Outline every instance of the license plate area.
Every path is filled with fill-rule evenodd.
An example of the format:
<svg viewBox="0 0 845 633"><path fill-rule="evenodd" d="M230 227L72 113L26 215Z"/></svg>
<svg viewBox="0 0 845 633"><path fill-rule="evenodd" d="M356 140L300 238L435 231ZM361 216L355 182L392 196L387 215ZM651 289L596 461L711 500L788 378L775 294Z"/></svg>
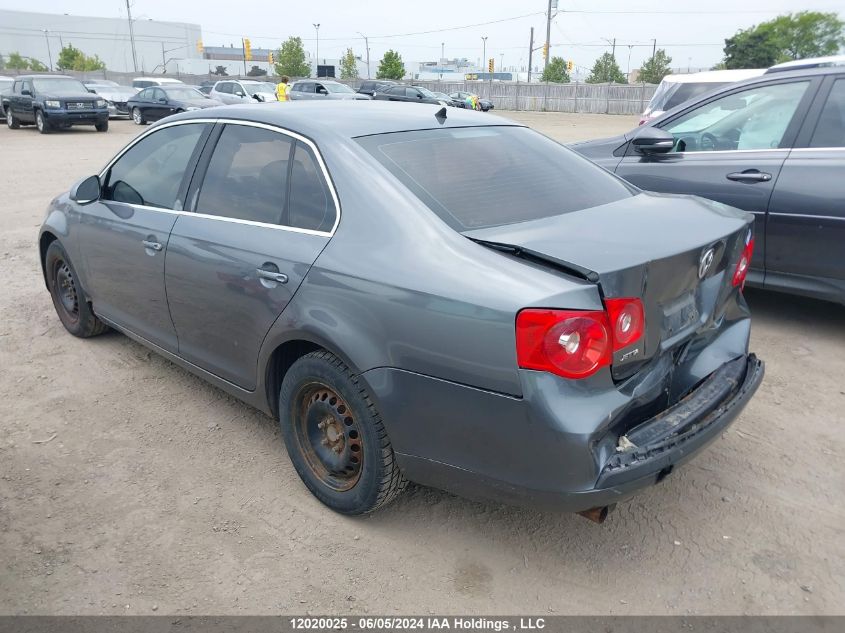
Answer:
<svg viewBox="0 0 845 633"><path fill-rule="evenodd" d="M669 303L662 306L663 310L663 318L662 331L664 340L669 340L685 333L699 322L700 318L700 313L696 299L696 294L693 289L681 295Z"/></svg>

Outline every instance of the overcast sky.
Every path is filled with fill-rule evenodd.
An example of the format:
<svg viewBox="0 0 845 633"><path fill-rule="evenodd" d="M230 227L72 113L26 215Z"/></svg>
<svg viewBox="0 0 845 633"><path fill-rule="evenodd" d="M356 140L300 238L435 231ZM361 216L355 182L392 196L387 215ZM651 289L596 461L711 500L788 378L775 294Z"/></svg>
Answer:
<svg viewBox="0 0 845 633"><path fill-rule="evenodd" d="M277 46L290 35L299 35L312 55L316 44L313 23L319 23L320 57L337 57L349 46L359 55L366 53L359 31L370 37L371 58L376 61L389 47L398 50L406 63L439 59L442 43L446 57L466 57L475 62L482 57L482 36L487 36L487 57L495 57L498 68L504 54L504 66L527 66L530 26L535 28L535 46L541 46L545 36L545 13L548 0L296 0L213 2L206 0L133 0L133 18L200 23L205 45L225 45L238 42L242 35L250 38L254 47ZM721 60L723 40L739 30L783 13L802 9L845 12L844 0L807 0L799 4L788 0L674 0L560 0L560 9L551 26L552 54L573 60L580 67L589 67L597 56L611 47L605 40L616 38L616 58L625 73L630 52L630 68L637 68L651 53L651 40L656 37L658 48L666 48L674 67L709 67ZM72 5L66 0L35 0L25 4L20 0L0 0L0 8L126 18L125 0L90 0ZM539 50L535 55L535 65L541 63Z"/></svg>

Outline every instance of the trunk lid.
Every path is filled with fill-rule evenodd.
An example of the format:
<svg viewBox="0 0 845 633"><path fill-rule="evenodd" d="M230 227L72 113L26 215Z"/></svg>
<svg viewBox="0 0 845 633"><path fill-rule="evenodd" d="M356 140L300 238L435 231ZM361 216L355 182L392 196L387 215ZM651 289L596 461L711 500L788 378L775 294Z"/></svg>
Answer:
<svg viewBox="0 0 845 633"><path fill-rule="evenodd" d="M616 352L613 359L614 378L625 378L645 361L682 344L723 313L734 290L732 283L733 274L749 233L754 216L721 204L695 197L643 193L610 204L531 221L463 232L470 239L537 260L597 283L603 297L636 297L642 299L646 323L645 334L639 342ZM568 306L535 306L564 309Z"/></svg>

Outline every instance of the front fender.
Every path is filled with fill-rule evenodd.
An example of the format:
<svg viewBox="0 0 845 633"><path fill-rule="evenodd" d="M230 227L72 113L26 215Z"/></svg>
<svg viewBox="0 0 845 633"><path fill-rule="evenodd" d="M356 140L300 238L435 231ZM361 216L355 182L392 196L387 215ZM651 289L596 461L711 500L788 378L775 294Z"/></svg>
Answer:
<svg viewBox="0 0 845 633"><path fill-rule="evenodd" d="M46 217L39 230L38 238L39 252L39 259L45 284L47 286L46 271L44 267L46 251L51 241L58 239L73 262L76 269L78 260L76 240L71 239L71 223L69 218L70 208L70 202L66 194L62 194L52 200L48 207Z"/></svg>

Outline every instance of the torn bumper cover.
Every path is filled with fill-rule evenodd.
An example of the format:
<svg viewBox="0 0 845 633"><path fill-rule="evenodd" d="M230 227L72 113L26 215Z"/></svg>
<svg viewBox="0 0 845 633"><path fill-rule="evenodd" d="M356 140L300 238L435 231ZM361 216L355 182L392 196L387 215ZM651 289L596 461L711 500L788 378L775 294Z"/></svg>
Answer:
<svg viewBox="0 0 845 633"><path fill-rule="evenodd" d="M602 469L596 484L596 489L611 488L651 474L669 474L664 470L684 461L723 430L732 422L761 383L764 373L764 363L751 353L727 363L712 374L687 396L673 406L627 432L619 441L616 454L609 459Z"/></svg>

